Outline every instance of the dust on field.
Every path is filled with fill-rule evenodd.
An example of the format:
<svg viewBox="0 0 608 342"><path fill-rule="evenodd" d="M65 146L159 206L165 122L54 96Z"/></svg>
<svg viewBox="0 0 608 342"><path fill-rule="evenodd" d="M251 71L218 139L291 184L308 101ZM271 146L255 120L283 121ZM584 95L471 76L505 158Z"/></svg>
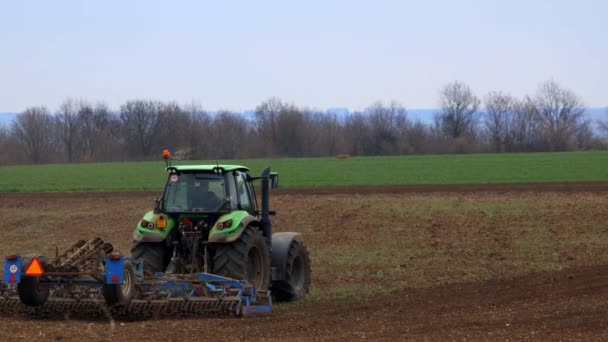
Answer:
<svg viewBox="0 0 608 342"><path fill-rule="evenodd" d="M521 192L491 192L373 193L355 190L340 193L280 192L270 200L278 213L273 222L274 231L300 231L312 253L313 290L307 301L278 305L270 317L238 319L209 319L159 320L139 322L116 322L112 330L107 320L69 320L39 321L16 317L0 318L0 326L7 337L54 339L128 340L137 338L177 340L201 337L203 331L214 339L255 338L260 339L347 339L361 338L438 339L584 339L608 337L606 315L608 268L608 193L602 192L536 192L531 189ZM35 252L53 255L56 245L61 251L77 240L99 236L128 253L131 234L141 215L153 205L153 194L146 192L116 193L0 194L0 230L4 239L0 242L0 253Z"/></svg>

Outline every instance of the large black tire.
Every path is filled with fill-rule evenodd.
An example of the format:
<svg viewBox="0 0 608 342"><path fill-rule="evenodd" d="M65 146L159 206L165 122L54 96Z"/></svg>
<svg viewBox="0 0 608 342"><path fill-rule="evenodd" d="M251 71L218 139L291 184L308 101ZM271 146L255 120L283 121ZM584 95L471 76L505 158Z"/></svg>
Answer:
<svg viewBox="0 0 608 342"><path fill-rule="evenodd" d="M250 282L259 290L268 290L270 283L271 271L269 253L266 242L261 232L257 229L253 227L247 227L242 234L239 239L231 243L217 244L213 247L214 251L212 270L213 274Z"/></svg>
<svg viewBox="0 0 608 342"><path fill-rule="evenodd" d="M153 243L143 242L134 245L131 250L131 257L135 259L143 259L144 265L144 272L151 275L158 272L164 272L166 264L166 248L164 243Z"/></svg>
<svg viewBox="0 0 608 342"><path fill-rule="evenodd" d="M35 277L23 276L17 287L18 296L23 304L30 306L39 306L44 304L47 300L49 296L49 287L41 285L40 281L40 277ZM45 258L37 255L30 254L22 257L22 270L25 270L31 262L33 258L38 258L43 269L46 270L48 265Z"/></svg>
<svg viewBox="0 0 608 342"><path fill-rule="evenodd" d="M129 260L124 260L124 270L123 272L124 280L123 284L103 284L103 295L107 304L112 306L114 305L125 306L129 304L134 296L135 290L135 280L136 282L135 268Z"/></svg>
<svg viewBox="0 0 608 342"><path fill-rule="evenodd" d="M284 280L273 281L271 292L276 301L294 301L303 298L309 293L311 281L311 265L309 253L303 241L298 239L293 239L289 247L285 268Z"/></svg>

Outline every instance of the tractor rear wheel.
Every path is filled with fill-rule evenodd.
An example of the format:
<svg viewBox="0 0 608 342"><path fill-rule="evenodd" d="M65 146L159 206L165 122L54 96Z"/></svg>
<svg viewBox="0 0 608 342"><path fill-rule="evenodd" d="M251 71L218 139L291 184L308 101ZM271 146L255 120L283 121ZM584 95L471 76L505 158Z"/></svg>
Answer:
<svg viewBox="0 0 608 342"><path fill-rule="evenodd" d="M309 292L311 280L311 265L309 253L303 241L298 239L292 240L288 250L287 259L285 262L285 269L284 280L273 281L272 288L272 294L277 301L292 301L300 299L306 296Z"/></svg>
<svg viewBox="0 0 608 342"><path fill-rule="evenodd" d="M49 296L49 288L41 284L39 276L33 277L27 276L23 276L17 287L18 295L23 304L30 306L36 306L43 305L47 300ZM45 258L37 255L30 254L22 257L22 270L26 270L34 258L38 258L43 269L46 270L48 265Z"/></svg>
<svg viewBox="0 0 608 342"><path fill-rule="evenodd" d="M143 242L137 244L132 247L131 252L131 257L135 259L143 259L144 265L144 272L151 275L155 273L164 271L165 261L165 247L164 243L155 243Z"/></svg>
<svg viewBox="0 0 608 342"><path fill-rule="evenodd" d="M257 229L253 227L247 227L243 232L239 239L231 243L221 244L215 244L214 251L212 273L222 276L250 282L259 290L266 290L269 288L271 267L268 248L265 240L261 232Z"/></svg>

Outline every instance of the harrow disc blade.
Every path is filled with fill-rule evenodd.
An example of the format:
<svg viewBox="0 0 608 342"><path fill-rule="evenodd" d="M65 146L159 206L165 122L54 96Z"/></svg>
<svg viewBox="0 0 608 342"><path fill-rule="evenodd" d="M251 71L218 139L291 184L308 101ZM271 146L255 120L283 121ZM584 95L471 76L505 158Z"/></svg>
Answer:
<svg viewBox="0 0 608 342"><path fill-rule="evenodd" d="M25 306L18 298L0 299L0 315L25 315L41 319L46 318L63 317L67 315L86 318L95 318L110 317L122 320L142 320L157 317L212 316L238 316L238 300L195 299L189 300L180 299L172 300L135 300L127 306L118 306L110 307L102 300L93 299L89 300L79 300L63 298L49 299L45 304L38 306Z"/></svg>
<svg viewBox="0 0 608 342"><path fill-rule="evenodd" d="M112 316L121 319L145 319L153 317L197 316L214 316L237 315L238 300L194 299L189 300L179 299L171 299L167 300L154 300L148 301L140 300L136 300L127 306L123 307L115 307L111 308Z"/></svg>

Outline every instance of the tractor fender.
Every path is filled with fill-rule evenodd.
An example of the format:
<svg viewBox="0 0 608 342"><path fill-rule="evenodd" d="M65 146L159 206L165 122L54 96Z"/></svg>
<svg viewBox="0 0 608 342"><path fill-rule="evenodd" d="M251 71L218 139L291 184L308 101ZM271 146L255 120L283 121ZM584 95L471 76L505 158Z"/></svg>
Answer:
<svg viewBox="0 0 608 342"><path fill-rule="evenodd" d="M244 231L248 226L261 227L259 220L245 211L234 211L219 218L213 226L209 234L208 241L210 243L230 243L239 239ZM219 229L220 224L223 224L228 221L231 221L231 227Z"/></svg>
<svg viewBox="0 0 608 342"><path fill-rule="evenodd" d="M271 264L272 272L272 281L279 280L285 280L286 269L289 249L293 240L303 241L299 233L293 232L281 232L272 234Z"/></svg>
<svg viewBox="0 0 608 342"><path fill-rule="evenodd" d="M174 219L166 214L156 213L153 211L148 211L138 223L133 234L133 243L146 242L161 242L167 239L168 236L176 225ZM163 226L159 226L160 221L164 221Z"/></svg>

